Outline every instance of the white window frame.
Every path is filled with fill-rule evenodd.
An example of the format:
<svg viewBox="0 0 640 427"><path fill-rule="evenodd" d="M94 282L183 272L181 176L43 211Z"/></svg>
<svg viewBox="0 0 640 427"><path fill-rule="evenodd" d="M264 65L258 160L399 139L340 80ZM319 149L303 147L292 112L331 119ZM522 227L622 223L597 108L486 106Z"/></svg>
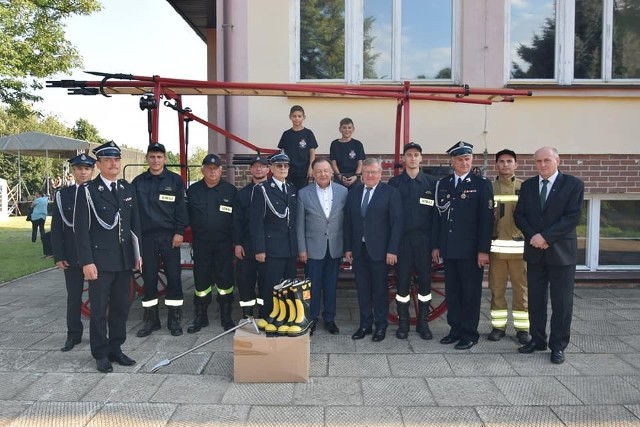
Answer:
<svg viewBox="0 0 640 427"><path fill-rule="evenodd" d="M577 271L617 271L640 270L640 265L601 265L599 261L600 237L600 224L601 202L609 200L629 200L631 201L640 200L640 194L585 194L585 200L589 201L588 205L587 220L585 257L586 265L577 265Z"/></svg>
<svg viewBox="0 0 640 427"><path fill-rule="evenodd" d="M601 0L603 5L603 32L602 37L603 41L602 60L601 68L604 75L599 79L578 79L574 78L575 38L575 0L564 0L556 1L556 20L555 61L555 77L551 79L514 79L510 78L512 60L511 55L511 0L505 3L506 11L505 42L505 82L511 84L534 83L556 83L560 85L582 85L607 84L640 84L640 79L616 79L612 78L613 42L613 16L614 0Z"/></svg>
<svg viewBox="0 0 640 427"><path fill-rule="evenodd" d="M290 50L291 63L290 70L290 81L297 82L331 82L338 81L350 84L383 83L398 83L405 79L400 79L401 71L401 44L402 0L394 0L392 16L393 24L392 66L390 79L364 79L363 52L364 28L363 24L364 16L364 0L345 0L345 79L300 79L300 0L289 0L290 20L293 24L291 31ZM461 0L451 0L452 5L451 42L451 79L424 79L412 80L412 82L434 84L451 84L459 81L460 47L460 4Z"/></svg>

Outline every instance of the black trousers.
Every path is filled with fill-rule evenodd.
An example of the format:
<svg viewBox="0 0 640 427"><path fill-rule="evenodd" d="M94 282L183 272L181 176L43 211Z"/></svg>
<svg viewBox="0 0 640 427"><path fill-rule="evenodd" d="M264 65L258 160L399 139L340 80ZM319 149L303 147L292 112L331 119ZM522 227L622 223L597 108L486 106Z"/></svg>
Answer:
<svg viewBox="0 0 640 427"><path fill-rule="evenodd" d="M388 327L388 311L389 311L387 278L388 274L388 267L386 263L386 259L381 261L374 261L370 257L363 241L360 254L353 259L353 263L359 308L360 316L360 328L368 328L374 325L378 329Z"/></svg>
<svg viewBox="0 0 640 427"><path fill-rule="evenodd" d="M121 346L126 341L126 325L129 309L129 297L132 273L131 271L108 272L98 270L98 279L89 282L89 296L91 305L90 328L90 344L92 356L96 359L106 358L111 354L120 354Z"/></svg>
<svg viewBox="0 0 640 427"><path fill-rule="evenodd" d="M475 342L479 339L478 326L479 322L483 274L483 269L478 267L477 258L467 259L452 259L446 258L444 262L445 276L445 297L447 305L447 321L450 327L450 335Z"/></svg>
<svg viewBox="0 0 640 427"><path fill-rule="evenodd" d="M265 276L263 285L259 292L263 299L264 303L260 310L260 318L266 318L273 309L273 302L272 300L273 288L277 285L284 279L296 279L296 258L294 257L279 258L269 257L268 253L264 265Z"/></svg>
<svg viewBox="0 0 640 427"><path fill-rule="evenodd" d="M561 266L549 266L544 263L528 263L527 275L528 285L528 306L530 321L530 332L534 341L539 344L546 344L547 340L546 328L547 318L547 305L550 292L552 313L550 324L550 333L548 345L551 350L564 350L568 345L570 338L570 331L573 307L573 293L575 282L575 265Z"/></svg>
<svg viewBox="0 0 640 427"><path fill-rule="evenodd" d="M84 277L82 268L78 267L68 267L64 271L67 294L67 312L66 316L67 328L67 339L78 340L82 339L83 329L83 324L81 321L81 315L82 297L84 285Z"/></svg>
<svg viewBox="0 0 640 427"><path fill-rule="evenodd" d="M172 248L173 232L162 232L160 233L153 233L143 234L142 245L142 250L144 262L142 273L144 284L144 289L143 306L146 307L157 305L158 295L158 272L161 260L167 282L165 301L166 306L183 306L183 294L181 278L181 271L180 260L181 256L179 247ZM156 304L150 304L153 300Z"/></svg>
<svg viewBox="0 0 640 427"><path fill-rule="evenodd" d="M209 305L212 301L212 294L215 290L214 287L225 290L233 288L233 248L231 242L225 243L213 242L209 240L194 238L192 245L193 249L194 273L194 285L195 289L194 300L194 305Z"/></svg>
<svg viewBox="0 0 640 427"><path fill-rule="evenodd" d="M45 220L47 219L39 219L37 220L32 220L32 233L31 240L34 244L36 242L37 238L38 230L42 241L44 237L44 232Z"/></svg>
<svg viewBox="0 0 640 427"><path fill-rule="evenodd" d="M238 259L236 261L236 265L237 281L239 289L239 296L241 304L253 301L258 297L263 299L267 297L272 297L269 295L265 296L260 293L264 286L265 265L256 261L253 253L247 252L242 260ZM258 295L256 295L256 284L258 289Z"/></svg>
<svg viewBox="0 0 640 427"><path fill-rule="evenodd" d="M397 282L397 295L404 297L408 296L411 276L415 272L417 276L420 295L426 296L431 293L431 260L428 237L419 233L404 234L399 247L398 261L396 266Z"/></svg>

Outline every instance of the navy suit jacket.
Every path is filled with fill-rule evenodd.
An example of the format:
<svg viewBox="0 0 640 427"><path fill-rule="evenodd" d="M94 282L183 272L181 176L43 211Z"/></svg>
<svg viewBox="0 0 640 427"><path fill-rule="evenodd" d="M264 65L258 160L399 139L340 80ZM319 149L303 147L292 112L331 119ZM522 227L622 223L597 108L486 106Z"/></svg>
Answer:
<svg viewBox="0 0 640 427"><path fill-rule="evenodd" d="M135 188L125 180L118 179L118 195L117 199L105 185L99 174L95 179L79 187L76 203L75 227L75 241L79 264L83 266L94 263L99 271L109 271L114 272L131 270L135 264L132 232L138 237L138 247L136 252L141 253L141 228ZM120 229L116 226L110 230L103 228L96 217L96 212L100 219L109 225L113 224L115 216L120 211ZM88 204L87 191L95 208L95 212Z"/></svg>
<svg viewBox="0 0 640 427"><path fill-rule="evenodd" d="M76 194L77 187L74 185L59 190L60 204L58 204L58 197L54 197L54 207L52 213L51 233L52 247L55 262L63 261L67 261L70 267L79 267L75 243L75 238L73 228L68 226L63 220L62 214L65 220L73 225Z"/></svg>
<svg viewBox="0 0 640 427"><path fill-rule="evenodd" d="M548 265L564 266L569 265L575 265L577 261L577 239L576 228L579 223L584 199L584 183L576 177L559 173L548 195L543 209L540 205L539 186L539 177L535 176L527 180L522 184L518 201L514 214L515 223L525 236L524 260L530 263L537 263L544 262ZM549 244L549 248L545 250L536 248L530 245L530 239L537 233L541 234Z"/></svg>
<svg viewBox="0 0 640 427"><path fill-rule="evenodd" d="M297 196L296 189L290 182L286 181L287 194L283 193L272 178L260 183L254 188L249 215L250 223L250 232L253 244L254 253L266 253L266 257L283 258L297 257L298 253L296 229L297 211ZM280 218L272 212L265 198L265 193L276 212L283 214L288 206L289 210L289 218Z"/></svg>
<svg viewBox="0 0 640 427"><path fill-rule="evenodd" d="M345 245L345 252L352 252L354 257L360 256L362 239L364 236L367 252L373 261L385 261L387 252L397 255L403 229L402 204L400 192L395 188L381 182L377 186L369 202L365 218L361 214L361 203L365 186L361 185L349 192L346 205L344 231Z"/></svg>

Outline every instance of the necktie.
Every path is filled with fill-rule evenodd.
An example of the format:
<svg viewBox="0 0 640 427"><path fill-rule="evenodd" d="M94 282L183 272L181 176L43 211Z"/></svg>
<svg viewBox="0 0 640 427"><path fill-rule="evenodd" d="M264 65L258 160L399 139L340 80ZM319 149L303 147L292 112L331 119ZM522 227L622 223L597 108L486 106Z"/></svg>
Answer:
<svg viewBox="0 0 640 427"><path fill-rule="evenodd" d="M117 186L116 182L112 182L110 185L111 187L111 191L114 197L117 201Z"/></svg>
<svg viewBox="0 0 640 427"><path fill-rule="evenodd" d="M459 186L460 181L460 177L457 177L456 175L455 183L455 187L453 188L457 188L458 184Z"/></svg>
<svg viewBox="0 0 640 427"><path fill-rule="evenodd" d="M367 209L372 188L368 187L366 187L366 189L364 197L361 206L361 214L363 218L366 216Z"/></svg>
<svg viewBox="0 0 640 427"><path fill-rule="evenodd" d="M540 194L540 201L541 207L544 207L546 201L547 195L547 184L550 182L546 179L543 179L542 182L542 188Z"/></svg>
<svg viewBox="0 0 640 427"><path fill-rule="evenodd" d="M286 183L283 183L281 188L282 192L286 195L287 194L286 189Z"/></svg>

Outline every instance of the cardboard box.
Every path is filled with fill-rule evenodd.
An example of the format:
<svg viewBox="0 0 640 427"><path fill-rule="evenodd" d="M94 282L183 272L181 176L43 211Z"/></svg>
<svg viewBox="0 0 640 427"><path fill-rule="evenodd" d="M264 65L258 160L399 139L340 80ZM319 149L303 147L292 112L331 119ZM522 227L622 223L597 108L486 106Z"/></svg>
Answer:
<svg viewBox="0 0 640 427"><path fill-rule="evenodd" d="M308 333L297 337L280 336L276 337L268 337L263 333L259 334L239 328L235 333L233 342L234 354L234 382L245 383L307 382L309 377L310 353L310 338Z"/></svg>

